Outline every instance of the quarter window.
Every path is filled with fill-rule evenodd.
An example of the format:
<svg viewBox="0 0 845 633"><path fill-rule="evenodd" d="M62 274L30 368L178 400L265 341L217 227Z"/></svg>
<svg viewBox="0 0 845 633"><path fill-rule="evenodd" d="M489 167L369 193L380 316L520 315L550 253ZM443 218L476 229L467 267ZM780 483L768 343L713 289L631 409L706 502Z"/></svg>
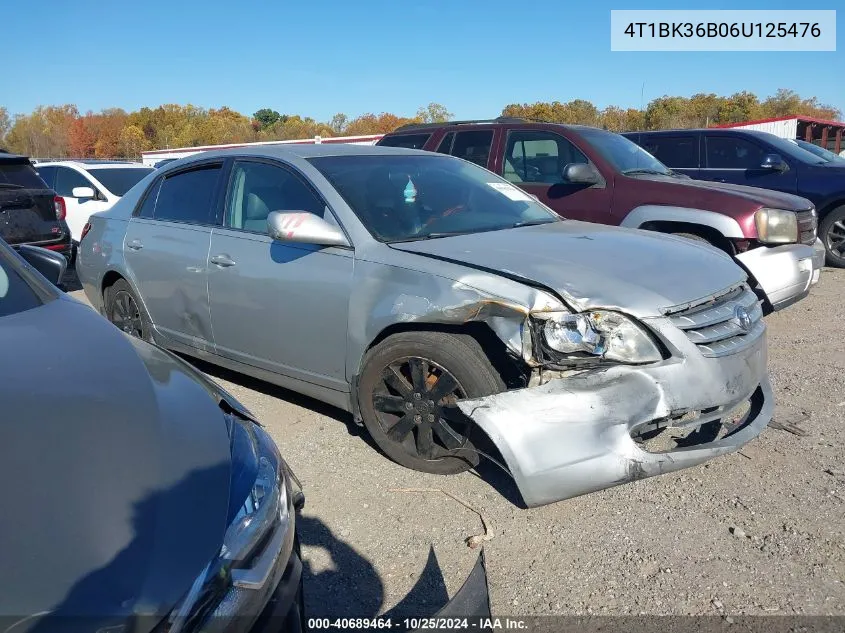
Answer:
<svg viewBox="0 0 845 633"><path fill-rule="evenodd" d="M667 166L671 168L698 168L699 164L698 155L698 139L693 136L661 136L646 139L642 145L647 151Z"/></svg>
<svg viewBox="0 0 845 633"><path fill-rule="evenodd" d="M327 212L325 203L299 178L288 170L266 163L241 161L235 163L232 171L231 188L227 213L227 225L232 228L267 234L267 216L274 211L294 212L308 212L325 218Z"/></svg>
<svg viewBox="0 0 845 633"><path fill-rule="evenodd" d="M457 133L451 151L452 155L469 161L486 168L488 163L489 156L493 138L493 130L479 130L477 131L467 131Z"/></svg>
<svg viewBox="0 0 845 633"><path fill-rule="evenodd" d="M706 138L707 168L734 169L759 169L766 153L760 146L741 138L718 136L711 136Z"/></svg>
<svg viewBox="0 0 845 633"><path fill-rule="evenodd" d="M379 143L380 146L397 147L412 149L422 149L432 134L401 134L403 135L390 136L383 138Z"/></svg>
<svg viewBox="0 0 845 633"><path fill-rule="evenodd" d="M568 140L559 135L542 131L532 132L509 132L504 165L504 178L515 183L537 183L556 184L564 182L562 174L565 167L570 164L585 164L589 162L586 156Z"/></svg>
<svg viewBox="0 0 845 633"><path fill-rule="evenodd" d="M141 206L136 213L137 217L153 219L155 207L158 194L162 182L159 178L155 183L148 191Z"/></svg>
<svg viewBox="0 0 845 633"><path fill-rule="evenodd" d="M154 219L199 224L214 224L214 217L213 200L221 168L219 164L185 172L181 172L169 177L165 178L160 187L155 205Z"/></svg>

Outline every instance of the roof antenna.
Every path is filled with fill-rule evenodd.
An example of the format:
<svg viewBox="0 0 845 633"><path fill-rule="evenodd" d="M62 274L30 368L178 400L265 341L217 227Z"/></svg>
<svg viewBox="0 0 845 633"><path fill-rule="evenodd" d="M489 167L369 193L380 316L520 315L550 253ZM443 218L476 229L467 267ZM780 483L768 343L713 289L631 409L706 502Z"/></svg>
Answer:
<svg viewBox="0 0 845 633"><path fill-rule="evenodd" d="M640 129L637 131L642 131L642 127L644 126L644 118L645 114L644 101L644 90L645 82L642 83L641 92L641 107L640 109L642 113L643 117L640 124Z"/></svg>

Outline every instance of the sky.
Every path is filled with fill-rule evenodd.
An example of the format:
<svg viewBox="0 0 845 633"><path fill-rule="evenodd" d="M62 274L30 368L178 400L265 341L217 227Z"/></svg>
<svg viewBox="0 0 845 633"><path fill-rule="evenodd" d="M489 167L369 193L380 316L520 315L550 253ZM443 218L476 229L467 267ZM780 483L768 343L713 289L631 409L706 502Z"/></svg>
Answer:
<svg viewBox="0 0 845 633"><path fill-rule="evenodd" d="M776 52L706 53L610 52L610 9L797 9L794 0L695 1L561 0L540 3L497 0L263 0L142 0L130 2L103 0L3 2L1 14L5 55L0 80L0 104L13 113L27 113L39 105L76 104L81 112L119 106L127 111L168 103L231 108L248 115L263 107L326 121L340 111L351 117L373 111L409 116L428 102L442 103L458 119L495 117L506 104L586 99L598 106L639 107L662 95L688 96L700 92L728 95L746 89L763 98L784 87L845 111L845 18L842 0L814 0L811 9L839 9L837 52L789 53Z"/></svg>

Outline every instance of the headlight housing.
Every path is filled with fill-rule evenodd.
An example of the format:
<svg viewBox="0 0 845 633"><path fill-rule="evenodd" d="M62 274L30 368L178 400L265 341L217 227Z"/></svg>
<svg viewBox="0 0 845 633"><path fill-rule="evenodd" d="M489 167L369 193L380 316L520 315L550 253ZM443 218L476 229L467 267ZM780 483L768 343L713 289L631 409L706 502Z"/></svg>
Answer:
<svg viewBox="0 0 845 633"><path fill-rule="evenodd" d="M546 347L568 359L575 359L587 357L599 357L607 360L632 364L652 363L662 360L663 356L659 347L646 330L632 319L620 313L603 310L595 310L576 314L559 312L540 315L541 333L542 340Z"/></svg>
<svg viewBox="0 0 845 633"><path fill-rule="evenodd" d="M761 242L776 244L796 243L798 239L798 226L797 215L794 211L766 208L761 208L755 214L755 221L758 238Z"/></svg>
<svg viewBox="0 0 845 633"><path fill-rule="evenodd" d="M239 590L258 588L258 583L248 582L238 583L238 576L252 572L251 565L255 559L266 555L270 548L269 542L277 539L292 546L293 506L287 468L274 443L267 433L256 424L228 411L225 415L230 435L231 457L230 498L227 527L219 554L199 575L182 601L156 630L178 633L190 630L213 610L225 593L235 584Z"/></svg>

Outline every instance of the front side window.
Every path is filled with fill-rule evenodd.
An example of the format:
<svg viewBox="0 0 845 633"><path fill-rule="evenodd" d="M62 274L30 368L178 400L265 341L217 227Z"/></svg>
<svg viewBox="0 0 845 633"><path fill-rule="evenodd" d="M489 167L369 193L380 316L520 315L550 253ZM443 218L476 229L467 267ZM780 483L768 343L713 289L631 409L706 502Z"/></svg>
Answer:
<svg viewBox="0 0 845 633"><path fill-rule="evenodd" d="M470 131L458 132L455 137L451 151L452 155L472 162L483 167L487 166L493 138L493 130L480 130L478 131Z"/></svg>
<svg viewBox="0 0 845 633"><path fill-rule="evenodd" d="M759 169L767 152L761 146L741 138L724 136L708 136L706 140L707 167L719 169Z"/></svg>
<svg viewBox="0 0 845 633"><path fill-rule="evenodd" d="M504 177L511 182L520 183L545 183L549 184L564 183L563 171L568 164L588 163L587 157L568 140L558 134L542 131L515 131L509 132L504 164Z"/></svg>
<svg viewBox="0 0 845 633"><path fill-rule="evenodd" d="M72 192L75 187L88 187L93 188L93 184L82 174L70 168L64 167L57 167L56 182L55 188L57 195L67 197L74 197Z"/></svg>
<svg viewBox="0 0 845 633"><path fill-rule="evenodd" d="M670 175L673 173L664 164L644 149L629 139L618 134L595 128L578 128L578 134L597 152L618 171L624 174L651 174Z"/></svg>
<svg viewBox="0 0 845 633"><path fill-rule="evenodd" d="M137 183L154 170L150 168L93 168L88 170L90 174L100 182L110 192L116 196L122 197Z"/></svg>
<svg viewBox="0 0 845 633"><path fill-rule="evenodd" d="M197 224L213 224L215 215L213 207L213 201L221 168L219 164L177 173L164 179L158 193L154 214L154 219Z"/></svg>
<svg viewBox="0 0 845 633"><path fill-rule="evenodd" d="M419 156L382 155L317 157L310 160L344 199L363 224L376 239L385 242L409 241L505 229L526 225L562 221L556 214L517 187L477 166L442 155L433 153Z"/></svg>
<svg viewBox="0 0 845 633"><path fill-rule="evenodd" d="M272 211L295 212L308 212L323 217L326 212L326 206L301 179L289 171L279 166L260 162L236 161L232 170L231 187L227 212L227 225L232 228L267 234L267 217Z"/></svg>
<svg viewBox="0 0 845 633"><path fill-rule="evenodd" d="M379 143L380 146L408 148L409 149L422 149L432 134L428 133L426 134L404 134L384 137Z"/></svg>
<svg viewBox="0 0 845 633"><path fill-rule="evenodd" d="M698 139L694 136L665 136L661 135L645 139L642 144L645 149L665 165L671 168L698 168L699 164L698 147Z"/></svg>

